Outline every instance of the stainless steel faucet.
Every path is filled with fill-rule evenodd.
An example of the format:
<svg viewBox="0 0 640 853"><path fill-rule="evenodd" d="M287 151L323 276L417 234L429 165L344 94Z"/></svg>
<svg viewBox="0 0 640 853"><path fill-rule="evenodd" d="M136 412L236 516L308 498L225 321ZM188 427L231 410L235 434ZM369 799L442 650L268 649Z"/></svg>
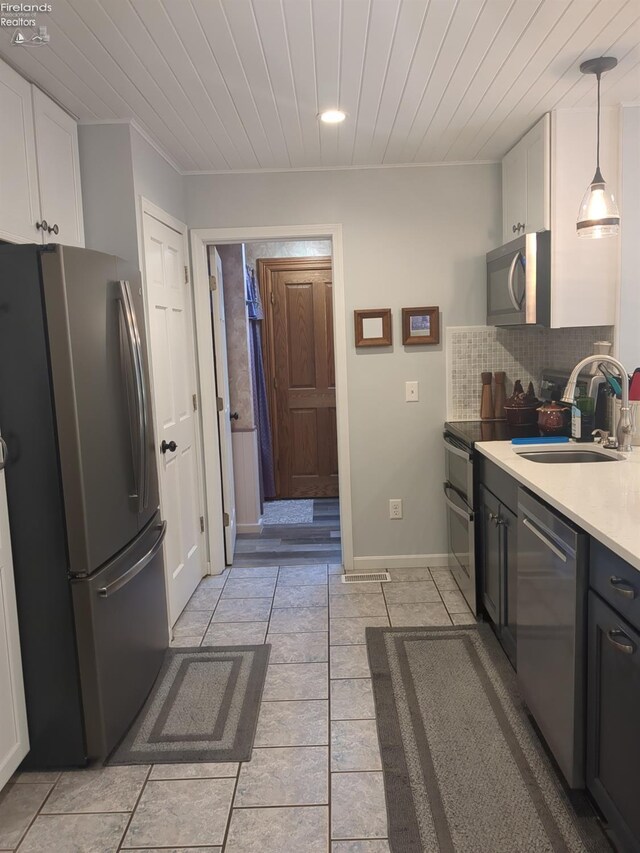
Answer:
<svg viewBox="0 0 640 853"><path fill-rule="evenodd" d="M616 436L618 444L618 449L622 452L631 452L632 448L631 443L632 424L630 415L629 398L629 379L624 365L616 359L608 355L596 354L584 358L576 364L572 371L562 397L563 402L573 405L575 401L575 395L578 376L585 367L594 363L608 363L614 366L619 373L621 381L622 401L619 419L616 430Z"/></svg>

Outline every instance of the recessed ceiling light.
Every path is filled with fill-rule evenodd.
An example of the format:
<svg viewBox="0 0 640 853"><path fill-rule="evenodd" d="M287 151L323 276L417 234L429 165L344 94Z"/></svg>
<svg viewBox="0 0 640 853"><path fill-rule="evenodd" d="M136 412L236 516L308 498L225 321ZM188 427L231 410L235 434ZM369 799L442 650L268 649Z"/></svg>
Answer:
<svg viewBox="0 0 640 853"><path fill-rule="evenodd" d="M341 110L335 109L331 109L323 112L319 115L320 120L324 122L324 123L335 124L339 123L345 120L347 114Z"/></svg>

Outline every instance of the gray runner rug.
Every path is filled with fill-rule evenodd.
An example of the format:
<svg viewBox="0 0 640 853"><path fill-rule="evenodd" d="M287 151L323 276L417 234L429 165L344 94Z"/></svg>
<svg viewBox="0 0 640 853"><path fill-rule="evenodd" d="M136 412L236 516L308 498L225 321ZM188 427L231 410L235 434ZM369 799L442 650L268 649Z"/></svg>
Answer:
<svg viewBox="0 0 640 853"><path fill-rule="evenodd" d="M160 672L150 695L128 733L106 763L112 764L192 763L197 762L236 762L250 760L271 645L246 646L174 648L168 650Z"/></svg>
<svg viewBox="0 0 640 853"><path fill-rule="evenodd" d="M313 499L292 500L288 499L278 499L280 500L264 501L263 520L263 525L309 525L313 523Z"/></svg>
<svg viewBox="0 0 640 853"><path fill-rule="evenodd" d="M566 793L518 697L515 675L488 625L448 628L370 628L366 629L389 822L389 842L392 853L596 853L612 852L585 794Z"/></svg>

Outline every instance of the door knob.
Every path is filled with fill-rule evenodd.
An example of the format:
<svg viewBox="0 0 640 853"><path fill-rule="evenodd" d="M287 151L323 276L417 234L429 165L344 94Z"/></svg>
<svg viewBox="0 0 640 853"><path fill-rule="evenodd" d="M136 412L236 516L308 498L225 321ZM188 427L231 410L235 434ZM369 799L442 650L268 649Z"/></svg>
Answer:
<svg viewBox="0 0 640 853"><path fill-rule="evenodd" d="M239 416L238 412L234 412L230 414L230 419L232 420L236 420L236 422L239 418Z"/></svg>
<svg viewBox="0 0 640 853"><path fill-rule="evenodd" d="M160 447L161 452L164 454L169 450L171 452L175 452L177 448L177 445L175 441L171 441L167 443L165 440L163 440Z"/></svg>

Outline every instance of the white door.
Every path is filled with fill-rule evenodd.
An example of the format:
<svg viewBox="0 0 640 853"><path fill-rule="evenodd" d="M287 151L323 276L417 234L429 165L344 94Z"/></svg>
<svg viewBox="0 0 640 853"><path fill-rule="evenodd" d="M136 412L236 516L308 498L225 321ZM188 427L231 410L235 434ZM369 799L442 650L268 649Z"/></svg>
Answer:
<svg viewBox="0 0 640 853"><path fill-rule="evenodd" d="M231 418L224 304L222 266L220 257L214 246L209 251L209 268L210 272L212 323L214 347L221 465L225 539L225 559L227 566L232 564L237 532L232 447Z"/></svg>
<svg viewBox="0 0 640 853"><path fill-rule="evenodd" d="M0 470L0 789L4 786L27 753L29 748L25 699L22 677L22 670L11 549L9 534L8 514L4 472ZM4 458L0 448L0 461Z"/></svg>
<svg viewBox="0 0 640 853"><path fill-rule="evenodd" d="M35 225L40 219L40 211L37 176L35 142L30 84L6 64L0 61L0 196L0 238L13 242L42 242L42 235Z"/></svg>
<svg viewBox="0 0 640 853"><path fill-rule="evenodd" d="M33 102L41 214L52 231L45 235L45 240L72 246L84 246L84 234L79 161L77 126L75 120L38 89L33 87Z"/></svg>
<svg viewBox="0 0 640 853"><path fill-rule="evenodd" d="M145 212L143 218L146 282L146 300L149 323L149 341L155 427L162 513L167 523L165 558L170 620L173 626L206 570L201 489L200 485L197 417L195 413L196 376L190 289L186 276L184 236Z"/></svg>

